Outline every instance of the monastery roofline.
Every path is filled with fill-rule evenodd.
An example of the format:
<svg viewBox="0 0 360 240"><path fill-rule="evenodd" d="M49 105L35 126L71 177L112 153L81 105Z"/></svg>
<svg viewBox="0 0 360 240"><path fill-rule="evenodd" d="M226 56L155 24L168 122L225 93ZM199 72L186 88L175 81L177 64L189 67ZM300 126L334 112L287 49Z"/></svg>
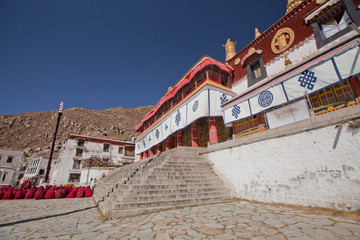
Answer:
<svg viewBox="0 0 360 240"><path fill-rule="evenodd" d="M296 14L302 10L305 6L306 5L311 4L309 3L316 0L306 0L300 4L290 12L282 17L261 34L260 36L253 40L247 45L238 52L232 58L225 62L225 63L229 63L235 61L236 58L244 54L246 54L251 47L255 47L257 44L263 40L269 35L276 29L285 23Z"/></svg>
<svg viewBox="0 0 360 240"><path fill-rule="evenodd" d="M241 98L248 99L250 95L258 89L266 85L267 85L274 80L274 79L279 78L312 61L316 58L320 57L325 54L335 49L344 45L348 44L349 43L344 44L344 42L349 42L353 41L360 40L360 36L357 32L353 32L348 35L339 38L338 41L333 42L325 46L315 53L307 58L285 69L278 73L268 77L267 79L256 84L249 88L243 93L233 98L220 107L223 109L227 107L227 106L231 106L234 102L236 102Z"/></svg>
<svg viewBox="0 0 360 240"><path fill-rule="evenodd" d="M134 143L129 141L124 141L109 139L96 137L83 135L70 134L67 139L83 139L87 141L91 141L105 143L109 143L125 145L134 145Z"/></svg>
<svg viewBox="0 0 360 240"><path fill-rule="evenodd" d="M176 88L196 67L207 59L213 60L218 63L228 68L233 71L235 69L228 65L228 64L204 54L194 65L181 77L171 88L172 89ZM156 104L151 110L147 113L146 114L143 119L144 119L155 110L165 97L167 97L171 92L172 91L168 91ZM142 124L143 124L144 120L141 120L139 124L134 128L137 130L138 130Z"/></svg>
<svg viewBox="0 0 360 240"><path fill-rule="evenodd" d="M17 151L24 152L24 150L17 149L5 148L0 147L0 150L6 150Z"/></svg>

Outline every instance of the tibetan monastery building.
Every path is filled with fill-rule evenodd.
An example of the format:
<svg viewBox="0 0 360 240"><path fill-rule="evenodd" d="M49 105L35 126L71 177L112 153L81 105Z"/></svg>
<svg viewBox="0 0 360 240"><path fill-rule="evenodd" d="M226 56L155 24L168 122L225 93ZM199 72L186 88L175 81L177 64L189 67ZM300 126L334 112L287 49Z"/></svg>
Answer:
<svg viewBox="0 0 360 240"><path fill-rule="evenodd" d="M288 0L286 14L262 33L255 29L255 39L237 53L234 42L228 39L225 45L226 59L224 63L207 56L202 57L167 93L136 127L138 135L136 142L136 153L138 158L144 158L178 146L197 146L204 147L225 141L233 136L237 138L285 125L350 106L358 104L360 97L360 61L359 57L360 49L359 24L360 26L360 0Z"/></svg>
<svg viewBox="0 0 360 240"><path fill-rule="evenodd" d="M140 155L140 159L157 154L178 146L186 146L205 147L209 144L215 144L220 141L224 141L228 138L228 134L227 130L224 126L221 105L237 95L231 90L233 73L233 69L225 64L210 57L204 56L172 87L170 87L167 93L157 104L153 110L148 113L136 129L139 134L136 141L136 154Z"/></svg>

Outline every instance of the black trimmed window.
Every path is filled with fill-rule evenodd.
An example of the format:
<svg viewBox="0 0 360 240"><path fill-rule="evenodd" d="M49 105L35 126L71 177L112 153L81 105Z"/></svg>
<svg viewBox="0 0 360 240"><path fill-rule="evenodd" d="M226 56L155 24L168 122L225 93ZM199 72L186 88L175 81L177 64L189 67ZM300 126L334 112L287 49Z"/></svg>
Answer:
<svg viewBox="0 0 360 240"><path fill-rule="evenodd" d="M123 147L119 147L118 153L121 154L123 154L124 150L124 148Z"/></svg>
<svg viewBox="0 0 360 240"><path fill-rule="evenodd" d="M109 152L110 145L108 144L104 144L103 147L103 152Z"/></svg>
<svg viewBox="0 0 360 240"><path fill-rule="evenodd" d="M10 156L7 158L6 164L7 163L12 163L14 157Z"/></svg>
<svg viewBox="0 0 360 240"><path fill-rule="evenodd" d="M316 43L318 48L319 49L340 37L352 31L351 26L350 28L349 23L353 22L358 26L360 23L360 16L359 11L353 1L354 0L345 0L344 2L336 5L331 8L326 12L320 15L320 16L313 20L312 25L314 30Z"/></svg>
<svg viewBox="0 0 360 240"><path fill-rule="evenodd" d="M249 87L262 80L266 78L267 77L267 73L265 67L264 67L261 55L257 56L257 57L247 64L248 80L248 87Z"/></svg>

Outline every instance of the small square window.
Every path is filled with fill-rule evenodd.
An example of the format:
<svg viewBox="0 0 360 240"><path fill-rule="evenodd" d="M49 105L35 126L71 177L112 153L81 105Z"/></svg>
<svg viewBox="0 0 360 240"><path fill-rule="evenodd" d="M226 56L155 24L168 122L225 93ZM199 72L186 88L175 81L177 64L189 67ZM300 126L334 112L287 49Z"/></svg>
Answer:
<svg viewBox="0 0 360 240"><path fill-rule="evenodd" d="M123 150L124 148L123 147L119 147L119 151L118 152L119 154L123 154Z"/></svg>
<svg viewBox="0 0 360 240"><path fill-rule="evenodd" d="M45 172L45 170L44 169L40 169L39 171L39 175L43 175Z"/></svg>
<svg viewBox="0 0 360 240"><path fill-rule="evenodd" d="M133 157L135 152L135 148L133 147L125 147L125 156L129 156Z"/></svg>
<svg viewBox="0 0 360 240"><path fill-rule="evenodd" d="M79 160L74 160L73 165L73 169L80 169L81 163L81 161Z"/></svg>
<svg viewBox="0 0 360 240"><path fill-rule="evenodd" d="M110 145L108 144L104 144L103 147L103 152L109 152Z"/></svg>
<svg viewBox="0 0 360 240"><path fill-rule="evenodd" d="M78 157L81 157L83 153L83 149L79 148L76 148L76 153L74 154Z"/></svg>
<svg viewBox="0 0 360 240"><path fill-rule="evenodd" d="M253 65L252 64L251 69L255 78L258 78L262 76L261 68L260 66L260 62L258 61Z"/></svg>
<svg viewBox="0 0 360 240"><path fill-rule="evenodd" d="M80 174L69 174L69 178L68 182L80 182Z"/></svg>
<svg viewBox="0 0 360 240"><path fill-rule="evenodd" d="M6 163L12 163L13 159L13 157L9 156L7 159Z"/></svg>
<svg viewBox="0 0 360 240"><path fill-rule="evenodd" d="M247 64L248 80L248 87L250 87L260 81L266 78L267 76L266 69L263 64L261 55L258 55L257 57Z"/></svg>
<svg viewBox="0 0 360 240"><path fill-rule="evenodd" d="M82 139L78 139L77 145L80 147L84 147L84 140Z"/></svg>

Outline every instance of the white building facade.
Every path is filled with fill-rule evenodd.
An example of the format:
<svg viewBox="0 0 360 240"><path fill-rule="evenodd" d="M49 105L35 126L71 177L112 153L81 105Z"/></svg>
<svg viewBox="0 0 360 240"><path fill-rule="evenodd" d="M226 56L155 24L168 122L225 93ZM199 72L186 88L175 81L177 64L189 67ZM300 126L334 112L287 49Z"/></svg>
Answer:
<svg viewBox="0 0 360 240"><path fill-rule="evenodd" d="M77 135L70 135L65 143L58 159L55 163L53 171L50 180L50 184L54 184L57 185L70 183L77 184L88 184L91 178L101 178L102 175L107 173L114 168L93 166L92 159L96 158L109 163L120 166L121 165L131 163L134 161L134 153L135 147L134 143L130 142L121 141L106 139ZM89 167L84 168L86 161L88 166Z"/></svg>
<svg viewBox="0 0 360 240"><path fill-rule="evenodd" d="M20 176L19 175L23 161L24 161L24 152L20 150L10 149L0 149L0 185L13 185L17 184L18 181Z"/></svg>
<svg viewBox="0 0 360 240"><path fill-rule="evenodd" d="M40 156L31 159L28 164L21 182L23 183L23 182L27 180L31 180L33 184L37 186L41 184L44 180L46 172L49 159L49 157L45 156ZM53 169L52 167L57 160L57 158L52 158L51 169Z"/></svg>

